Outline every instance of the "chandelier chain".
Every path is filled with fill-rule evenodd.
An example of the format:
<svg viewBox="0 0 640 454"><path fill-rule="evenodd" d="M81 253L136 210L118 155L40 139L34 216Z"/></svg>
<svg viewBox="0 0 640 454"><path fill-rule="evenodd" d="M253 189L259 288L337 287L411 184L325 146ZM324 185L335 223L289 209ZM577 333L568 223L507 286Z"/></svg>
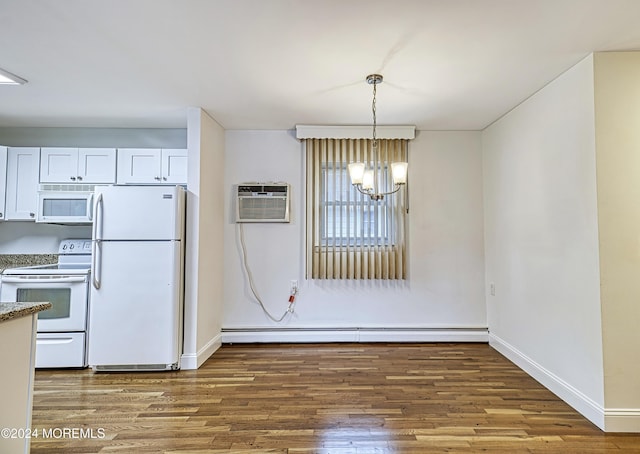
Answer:
<svg viewBox="0 0 640 454"><path fill-rule="evenodd" d="M377 95L377 85L383 81L382 75L378 74L371 74L366 77L367 83L373 85L372 111L373 121L371 149L371 155L368 159L365 152L365 160L371 160L373 167L374 168L367 170L367 162L355 162L348 165L349 173L352 181L352 185L361 193L369 197L374 201L378 201L383 200L385 195L389 195L398 192L401 187L406 184L406 176L407 162L394 162L390 163L390 169L392 173L393 189L385 192L378 192L378 186L379 172L389 170L386 168L381 168L379 164L377 132L377 113L376 109ZM379 178L384 178L381 174ZM383 181L387 181L385 177Z"/></svg>
<svg viewBox="0 0 640 454"><path fill-rule="evenodd" d="M377 147L376 127L377 123L376 110L376 90L377 84L375 81L373 84L373 98L372 103L373 125L373 142L372 144L374 148Z"/></svg>

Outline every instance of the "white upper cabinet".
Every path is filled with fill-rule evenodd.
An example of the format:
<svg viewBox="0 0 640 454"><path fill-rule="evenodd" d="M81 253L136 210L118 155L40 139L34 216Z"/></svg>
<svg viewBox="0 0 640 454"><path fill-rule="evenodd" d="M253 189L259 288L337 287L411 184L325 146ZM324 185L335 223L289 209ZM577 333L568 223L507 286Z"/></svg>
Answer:
<svg viewBox="0 0 640 454"><path fill-rule="evenodd" d="M105 183L116 183L116 159L117 153L115 148L78 148L78 176L83 182L104 184Z"/></svg>
<svg viewBox="0 0 640 454"><path fill-rule="evenodd" d="M117 172L117 184L187 184L187 149L150 149L128 148L126 149L118 149Z"/></svg>
<svg viewBox="0 0 640 454"><path fill-rule="evenodd" d="M162 166L161 170L162 174L162 183L179 184L187 184L187 149L162 149Z"/></svg>
<svg viewBox="0 0 640 454"><path fill-rule="evenodd" d="M37 208L38 172L39 173L40 148L22 147L11 147L7 149L7 162L6 195L5 220L35 220Z"/></svg>
<svg viewBox="0 0 640 454"><path fill-rule="evenodd" d="M76 182L77 178L77 148L41 148L40 171L40 182L47 183L53 182L57 183L61 182L68 183Z"/></svg>
<svg viewBox="0 0 640 454"><path fill-rule="evenodd" d="M115 183L116 177L116 148L71 148L49 147L41 149L40 172L40 183L98 183L102 184Z"/></svg>
<svg viewBox="0 0 640 454"><path fill-rule="evenodd" d="M0 220L5 220L5 201L6 181L7 159L7 147L0 146Z"/></svg>
<svg viewBox="0 0 640 454"><path fill-rule="evenodd" d="M150 149L129 148L125 149L118 149L117 170L117 184L161 183L160 171L161 167L161 149Z"/></svg>

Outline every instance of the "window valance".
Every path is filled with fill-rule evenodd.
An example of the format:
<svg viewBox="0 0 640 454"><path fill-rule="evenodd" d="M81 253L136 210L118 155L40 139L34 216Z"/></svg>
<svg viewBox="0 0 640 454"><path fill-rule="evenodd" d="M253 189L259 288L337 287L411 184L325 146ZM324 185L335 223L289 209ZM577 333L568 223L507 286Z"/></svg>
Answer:
<svg viewBox="0 0 640 454"><path fill-rule="evenodd" d="M370 139L372 134L372 126L343 126L335 125L331 126L321 125L296 125L296 137L299 139ZM377 138L382 139L406 139L410 140L415 138L415 126L376 126Z"/></svg>

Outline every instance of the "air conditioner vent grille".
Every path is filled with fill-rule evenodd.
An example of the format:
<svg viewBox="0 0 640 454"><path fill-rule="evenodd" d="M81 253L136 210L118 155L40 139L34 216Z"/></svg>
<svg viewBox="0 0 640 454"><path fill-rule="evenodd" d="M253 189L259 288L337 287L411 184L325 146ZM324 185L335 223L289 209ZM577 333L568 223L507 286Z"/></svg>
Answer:
<svg viewBox="0 0 640 454"><path fill-rule="evenodd" d="M289 185L285 183L280 184L241 184L237 186L236 217L236 222L289 222Z"/></svg>

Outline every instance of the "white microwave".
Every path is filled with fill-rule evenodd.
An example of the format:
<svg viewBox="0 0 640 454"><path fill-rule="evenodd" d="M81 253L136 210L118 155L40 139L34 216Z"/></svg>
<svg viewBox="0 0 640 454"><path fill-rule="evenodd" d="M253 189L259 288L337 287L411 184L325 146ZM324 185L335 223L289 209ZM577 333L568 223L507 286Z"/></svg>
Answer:
<svg viewBox="0 0 640 454"><path fill-rule="evenodd" d="M70 190L66 191L62 190L40 190L38 193L38 209L35 222L44 223L69 224L91 224L93 220L93 191Z"/></svg>

